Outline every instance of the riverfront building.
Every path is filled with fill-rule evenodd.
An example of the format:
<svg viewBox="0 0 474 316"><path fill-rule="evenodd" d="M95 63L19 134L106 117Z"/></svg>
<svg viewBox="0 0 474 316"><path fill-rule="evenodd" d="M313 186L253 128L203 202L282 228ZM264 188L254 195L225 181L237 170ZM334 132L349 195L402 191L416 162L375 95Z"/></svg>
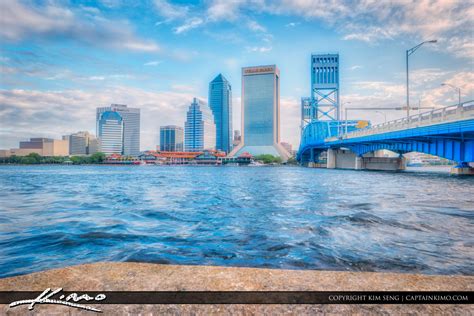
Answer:
<svg viewBox="0 0 474 316"><path fill-rule="evenodd" d="M124 122L122 117L119 112L113 111L106 111L101 113L97 123L97 132L99 139L100 147L100 151L107 155L118 154L123 154L124 126Z"/></svg>
<svg viewBox="0 0 474 316"><path fill-rule="evenodd" d="M138 156L140 149L140 109L136 108L130 108L126 105L116 104L111 104L111 106L97 108L96 120L99 121L101 114L107 111L114 111L119 113L123 120L123 155L128 156Z"/></svg>
<svg viewBox="0 0 474 316"><path fill-rule="evenodd" d="M189 108L187 114L187 119L185 123L185 151L192 152L201 151L205 149L214 149L216 142L216 129L212 112L206 103L196 98L194 98L192 103Z"/></svg>
<svg viewBox="0 0 474 316"><path fill-rule="evenodd" d="M20 141L19 148L13 148L8 150L4 150L0 151L0 157L19 156L26 156L32 153L36 153L42 156L69 156L69 143L67 139L60 140L48 138L30 138L30 141Z"/></svg>
<svg viewBox="0 0 474 316"><path fill-rule="evenodd" d="M69 141L69 151L70 155L87 155L92 154L98 151L98 141L93 135L86 131L82 131L72 134L67 137Z"/></svg>
<svg viewBox="0 0 474 316"><path fill-rule="evenodd" d="M231 86L227 79L221 74L220 74L209 83L209 97L208 95L209 106L213 113L216 126L216 149L229 153L232 148L232 91Z"/></svg>
<svg viewBox="0 0 474 316"><path fill-rule="evenodd" d="M183 152L183 139L184 133L183 128L175 125L170 125L166 126L160 126L160 151L177 152Z"/></svg>
<svg viewBox="0 0 474 316"><path fill-rule="evenodd" d="M242 109L241 120L242 124L241 131L242 132L240 145L231 152L230 156L238 156L243 153L247 152L254 156L264 154L270 154L274 156L279 156L284 160L288 160L289 154L280 144L280 73L276 65L270 65L268 66L246 67L242 69Z"/></svg>

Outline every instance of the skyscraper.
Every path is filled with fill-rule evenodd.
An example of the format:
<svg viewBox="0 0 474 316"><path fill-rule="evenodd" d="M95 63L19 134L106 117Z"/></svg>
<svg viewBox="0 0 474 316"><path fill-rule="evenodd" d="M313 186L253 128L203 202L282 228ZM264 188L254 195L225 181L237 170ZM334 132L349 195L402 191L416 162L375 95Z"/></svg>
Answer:
<svg viewBox="0 0 474 316"><path fill-rule="evenodd" d="M247 152L253 155L270 154L274 156L279 156L284 160L288 159L289 155L286 151L280 144L280 74L276 65L270 65L268 66L246 67L242 69L242 114L241 141L240 145L231 152L230 156L238 155Z"/></svg>
<svg viewBox="0 0 474 316"><path fill-rule="evenodd" d="M229 153L232 148L232 92L231 85L221 73L209 83L209 94L208 98L210 107L213 113L216 126L216 149Z"/></svg>
<svg viewBox="0 0 474 316"><path fill-rule="evenodd" d="M123 120L123 155L130 156L138 156L140 149L140 109L136 108L128 108L127 105L116 104L112 104L108 107L103 107L97 108L97 120L99 120L101 114L106 111L114 111L119 113Z"/></svg>
<svg viewBox="0 0 474 316"><path fill-rule="evenodd" d="M119 113L115 111L106 111L102 112L97 122L97 134L99 138L100 147L100 151L107 155L116 154L123 154L123 144L124 124L123 119Z"/></svg>
<svg viewBox="0 0 474 316"><path fill-rule="evenodd" d="M93 135L86 131L81 131L76 133L72 134L67 137L69 141L69 151L70 155L86 155L95 153L98 149L97 142L96 138Z"/></svg>
<svg viewBox="0 0 474 316"><path fill-rule="evenodd" d="M185 123L185 151L201 151L205 149L215 149L216 135L216 129L212 112L205 102L194 98L192 104L191 104L187 113L187 119Z"/></svg>
<svg viewBox="0 0 474 316"><path fill-rule="evenodd" d="M180 152L183 151L183 128L178 126L172 125L166 126L160 126L160 151L171 151L175 152L176 151Z"/></svg>

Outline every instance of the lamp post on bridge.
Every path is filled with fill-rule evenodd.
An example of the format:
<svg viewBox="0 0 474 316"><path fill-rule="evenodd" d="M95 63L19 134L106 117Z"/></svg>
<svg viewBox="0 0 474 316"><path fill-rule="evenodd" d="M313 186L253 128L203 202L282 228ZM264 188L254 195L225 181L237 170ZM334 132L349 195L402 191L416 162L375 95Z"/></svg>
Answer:
<svg viewBox="0 0 474 316"><path fill-rule="evenodd" d="M375 111L375 112L383 115L384 117L384 123L388 122L387 121L386 113L379 111Z"/></svg>
<svg viewBox="0 0 474 316"><path fill-rule="evenodd" d="M441 86L447 86L452 88L458 92L458 107L461 107L461 89L459 87L446 83L442 83Z"/></svg>
<svg viewBox="0 0 474 316"><path fill-rule="evenodd" d="M347 134L347 122L348 124L347 117L347 109L348 108L344 107L345 113L345 126L344 130L345 132L343 133ZM343 102L341 105L341 108L343 108L343 106L347 104L351 104L351 102L349 101L345 101L347 102Z"/></svg>
<svg viewBox="0 0 474 316"><path fill-rule="evenodd" d="M421 46L426 43L437 43L437 40L432 40L428 41L425 41L417 45L406 51L406 92L407 90L406 102L407 122L408 122L410 114L410 110L409 93L409 56L415 52Z"/></svg>

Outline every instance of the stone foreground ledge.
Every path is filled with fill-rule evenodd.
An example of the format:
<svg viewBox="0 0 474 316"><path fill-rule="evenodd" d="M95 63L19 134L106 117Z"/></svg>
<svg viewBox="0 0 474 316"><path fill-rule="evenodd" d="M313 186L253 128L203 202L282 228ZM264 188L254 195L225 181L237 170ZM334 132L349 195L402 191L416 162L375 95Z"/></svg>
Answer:
<svg viewBox="0 0 474 316"><path fill-rule="evenodd" d="M141 263L119 263L103 262L51 270L14 277L0 279L0 291L42 291L47 288L56 288L61 287L66 291L202 291L260 291L265 290L314 291L474 291L474 276L435 276L412 274L358 272L334 272L330 271L266 269L201 266L168 265ZM219 315L223 314L254 315L292 314L296 315L321 313L336 314L359 314L398 313L428 314L451 313L460 315L473 313L472 306L466 305L107 305L99 305L105 315L168 314ZM53 305L35 306L34 314L39 315L86 314L90 315L94 313ZM4 304L0 309L8 315L24 315L28 311L25 306L10 308Z"/></svg>

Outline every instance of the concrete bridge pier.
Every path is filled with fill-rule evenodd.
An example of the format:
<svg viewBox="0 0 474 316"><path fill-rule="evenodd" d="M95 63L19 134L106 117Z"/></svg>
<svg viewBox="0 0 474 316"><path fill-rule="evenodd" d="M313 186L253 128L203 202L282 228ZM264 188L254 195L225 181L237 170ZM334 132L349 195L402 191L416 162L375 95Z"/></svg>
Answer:
<svg viewBox="0 0 474 316"><path fill-rule="evenodd" d="M466 162L461 162L456 166L451 168L450 173L456 175L474 175L474 167L468 163Z"/></svg>
<svg viewBox="0 0 474 316"><path fill-rule="evenodd" d="M351 151L346 149L329 149L327 152L327 168L332 169L343 169L366 170L394 171L403 170L405 169L405 158L401 155L398 157L378 157L376 153L367 153L363 155L358 155Z"/></svg>
<svg viewBox="0 0 474 316"><path fill-rule="evenodd" d="M361 170L365 169L364 158L363 156L356 156L355 159L355 168L353 169L357 170Z"/></svg>
<svg viewBox="0 0 474 316"><path fill-rule="evenodd" d="M336 168L337 150L332 149L328 149L327 154L327 168L330 169L334 169Z"/></svg>

